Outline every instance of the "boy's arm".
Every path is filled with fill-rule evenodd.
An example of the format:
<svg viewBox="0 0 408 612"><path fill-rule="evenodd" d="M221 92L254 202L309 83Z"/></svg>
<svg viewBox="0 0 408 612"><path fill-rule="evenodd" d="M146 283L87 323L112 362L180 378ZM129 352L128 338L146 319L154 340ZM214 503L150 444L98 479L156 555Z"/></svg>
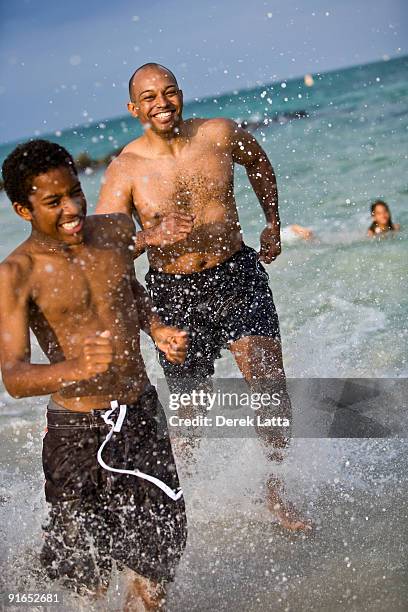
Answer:
<svg viewBox="0 0 408 612"><path fill-rule="evenodd" d="M29 327L29 303L30 295L28 283L31 270L30 260L28 256L21 256L18 261L4 263L0 265L0 359L3 381L8 392L15 398L49 394L60 390L66 383L86 379L107 370L111 349L111 343L108 337L89 338L85 340L81 354L78 358L64 361L53 364L31 364L30 336Z"/></svg>
<svg viewBox="0 0 408 612"><path fill-rule="evenodd" d="M175 327L165 325L158 315L149 295L143 286L137 280L133 266L133 263L129 262L132 267L130 274L130 279L132 291L136 305L140 328L148 335L152 338L158 348L165 353L167 359L174 363L183 363L186 354L188 338L186 332ZM115 215L105 215L110 229L110 240L116 243L120 240L123 248L127 251L129 248L134 254L134 239L135 227L132 219L125 215L121 214Z"/></svg>
<svg viewBox="0 0 408 612"><path fill-rule="evenodd" d="M187 332L172 326L165 325L155 311L154 306L147 292L134 276L132 280L132 287L138 311L139 322L142 330L152 338L156 345L165 355L168 360L173 363L183 363L185 359L187 349L188 337Z"/></svg>
<svg viewBox="0 0 408 612"><path fill-rule="evenodd" d="M132 279L132 290L136 302L140 327L143 331L153 339L155 329L163 325L162 321L155 311L154 306L147 292L134 275Z"/></svg>

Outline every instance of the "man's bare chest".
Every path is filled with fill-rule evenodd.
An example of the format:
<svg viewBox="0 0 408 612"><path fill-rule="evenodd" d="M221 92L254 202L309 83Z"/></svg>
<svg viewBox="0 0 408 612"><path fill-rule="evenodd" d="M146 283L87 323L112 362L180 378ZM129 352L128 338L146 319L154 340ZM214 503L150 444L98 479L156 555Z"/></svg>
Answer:
<svg viewBox="0 0 408 612"><path fill-rule="evenodd" d="M196 155L180 160L166 160L162 162L156 159L154 165L151 160L143 166L143 171L135 176L133 182L133 198L135 207L140 216L147 217L161 216L166 213L179 211L195 215L207 202L224 202L232 191L233 175L233 166L230 160L211 151L206 154Z"/></svg>

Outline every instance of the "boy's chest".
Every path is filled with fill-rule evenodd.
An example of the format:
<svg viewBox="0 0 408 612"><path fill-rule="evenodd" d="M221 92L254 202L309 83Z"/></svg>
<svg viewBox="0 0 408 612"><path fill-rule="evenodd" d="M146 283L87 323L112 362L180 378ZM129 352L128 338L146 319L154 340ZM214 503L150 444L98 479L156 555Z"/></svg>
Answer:
<svg viewBox="0 0 408 612"><path fill-rule="evenodd" d="M131 276L133 272L132 265L124 256L112 251L99 250L95 252L87 252L74 257L63 255L58 255L45 259L37 264L33 275L31 297L48 321L60 322L62 316L73 315L86 317L110 310L131 291Z"/></svg>

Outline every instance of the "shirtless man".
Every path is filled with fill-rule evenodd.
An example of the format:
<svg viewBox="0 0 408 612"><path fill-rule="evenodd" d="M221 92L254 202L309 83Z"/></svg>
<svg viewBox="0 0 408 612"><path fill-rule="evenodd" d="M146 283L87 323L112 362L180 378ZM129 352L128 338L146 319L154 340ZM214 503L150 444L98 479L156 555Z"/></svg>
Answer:
<svg viewBox="0 0 408 612"><path fill-rule="evenodd" d="M139 345L140 328L149 334L171 363L182 363L186 349L186 333L163 325L152 309L149 297L135 278L133 260L134 226L128 216L118 214L86 217L86 203L72 158L60 145L37 139L17 147L2 164L5 189L17 214L31 224L31 235L0 264L0 311L1 365L4 384L11 395L18 398L52 393L47 413L47 431L43 444L43 462L46 500L51 504L50 520L46 529L41 561L51 579L63 579L68 586L87 593L102 594L107 585L113 558L127 571L129 587L125 609L158 609L162 606L166 581L171 580L185 544L186 526L184 506L162 409L148 380ZM50 364L32 364L30 356L30 328L48 358ZM110 473L120 469L141 471L134 475ZM114 423L116 419L113 436L100 448ZM121 406L112 405L111 415L106 410L115 399Z"/></svg>
<svg viewBox="0 0 408 612"><path fill-rule="evenodd" d="M130 101L128 111L140 121L144 129L143 135L127 145L107 169L96 213L119 212L134 215L142 229L136 237L137 254L147 250L150 266L146 282L157 311L166 323L189 330L191 340L184 364L171 364L162 353L159 358L171 390L179 389L185 379L193 379L196 385L214 374L214 361L225 346L231 351L244 377L251 385L260 380L285 385L278 320L266 271L260 262L271 263L281 252L276 178L268 158L252 135L227 118L182 120L183 95L172 72L159 64L146 64L135 71L129 82ZM262 231L259 255L243 243L234 194L234 167L236 163L244 166L266 217L266 228ZM304 529L305 525L282 500L277 491L275 480L270 480L269 503L281 523L289 529ZM268 432L268 449L286 446L285 435ZM287 397L284 416L289 416L290 403Z"/></svg>

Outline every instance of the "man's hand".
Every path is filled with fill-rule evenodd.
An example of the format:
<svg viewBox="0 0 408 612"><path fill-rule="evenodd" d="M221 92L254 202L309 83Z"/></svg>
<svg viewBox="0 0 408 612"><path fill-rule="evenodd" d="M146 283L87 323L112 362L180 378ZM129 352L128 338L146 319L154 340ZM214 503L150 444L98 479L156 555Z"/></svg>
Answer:
<svg viewBox="0 0 408 612"><path fill-rule="evenodd" d="M73 372L72 381L90 379L97 374L101 374L107 371L113 359L113 349L110 331L104 331L104 332L85 338L80 355L77 359L73 360Z"/></svg>
<svg viewBox="0 0 408 612"><path fill-rule="evenodd" d="M260 242L260 246L259 259L264 263L268 264L275 260L279 256L281 252L281 245L280 234L279 229L273 228L268 226L261 232Z"/></svg>
<svg viewBox="0 0 408 612"><path fill-rule="evenodd" d="M175 327L169 326L159 325L154 327L151 332L151 335L156 345L165 355L167 360L175 364L180 364L184 362L186 355L188 343L188 333Z"/></svg>
<svg viewBox="0 0 408 612"><path fill-rule="evenodd" d="M152 223L146 223L146 229L143 230L145 246L155 246L157 247L169 245L179 241L185 240L192 230L193 228L194 215L176 212L163 216L159 224L152 226Z"/></svg>

